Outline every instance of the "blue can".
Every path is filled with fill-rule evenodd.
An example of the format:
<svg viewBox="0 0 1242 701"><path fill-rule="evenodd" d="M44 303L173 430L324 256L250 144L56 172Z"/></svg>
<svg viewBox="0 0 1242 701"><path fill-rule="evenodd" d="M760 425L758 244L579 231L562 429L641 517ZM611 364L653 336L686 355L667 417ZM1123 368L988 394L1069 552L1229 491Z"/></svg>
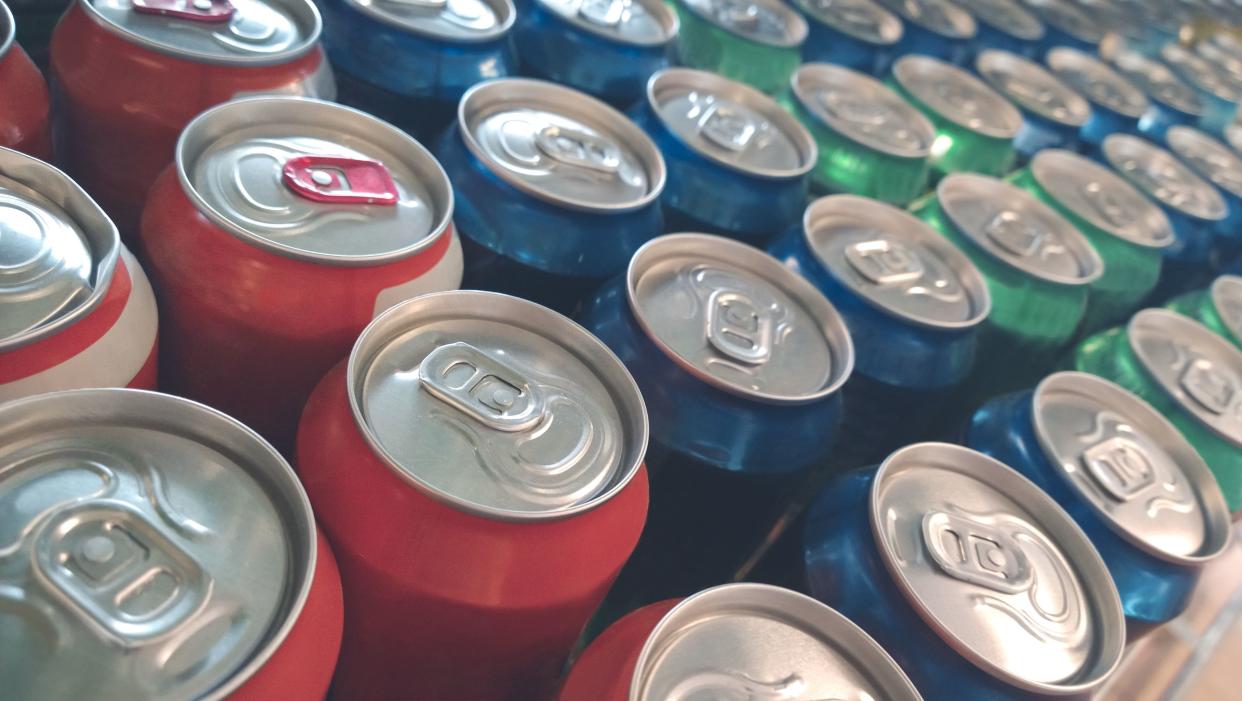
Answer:
<svg viewBox="0 0 1242 701"><path fill-rule="evenodd" d="M954 0L954 2L971 13L977 23L977 33L968 50L969 58L973 58L985 50L1006 50L1031 59L1037 55L1046 32L1043 22L1020 4L1018 0Z"/></svg>
<svg viewBox="0 0 1242 701"><path fill-rule="evenodd" d="M885 7L897 15L904 22L904 33L897 46L896 55L921 54L960 64L967 60L970 43L977 33L977 24L969 13L950 0L877 0Z"/></svg>
<svg viewBox="0 0 1242 701"><path fill-rule="evenodd" d="M1095 53L1100 43L1104 38L1105 31L1088 12L1069 0L1024 0L1025 6L1029 9L1044 23L1046 30L1037 53L1042 58L1048 51L1060 46L1066 46L1090 53Z"/></svg>
<svg viewBox="0 0 1242 701"><path fill-rule="evenodd" d="M1095 56L1069 47L1059 47L1047 52L1044 63L1054 75L1088 101L1091 108L1091 116L1081 128L1078 135L1081 148L1086 151L1098 148L1103 139L1112 133L1139 134L1139 122L1151 107L1149 100L1140 88Z"/></svg>
<svg viewBox="0 0 1242 701"><path fill-rule="evenodd" d="M802 48L803 63L822 62L840 65L877 76L885 75L894 56L894 52L904 33L902 21L895 15L882 7L873 0L793 0L792 6L807 19L809 31Z"/></svg>
<svg viewBox="0 0 1242 701"><path fill-rule="evenodd" d="M1196 125L1207 132L1221 136L1237 116L1239 103L1242 103L1242 87L1210 62L1178 43L1170 42L1160 49L1160 59L1184 80L1198 95L1204 107L1203 113Z"/></svg>
<svg viewBox="0 0 1242 701"><path fill-rule="evenodd" d="M1081 694L1082 699L1105 681L1120 661L1125 641L1125 622L1118 594L1102 559L1080 528L1047 494L1009 467L965 447L940 443L910 445L890 455L880 466L854 472L827 486L810 507L803 532L806 581L813 596L849 617L885 647L928 701L991 701Z"/></svg>
<svg viewBox="0 0 1242 701"><path fill-rule="evenodd" d="M648 133L663 155L669 173L662 197L666 231L703 231L759 244L795 224L806 205L808 174L818 159L817 146L806 128L768 96L747 85L713 73L676 67L656 73L649 82L645 99L632 110L633 120Z"/></svg>
<svg viewBox="0 0 1242 701"><path fill-rule="evenodd" d="M506 77L516 71L517 60L508 35L517 15L512 0L418 0L398 2L369 2L365 0L319 0L318 5L324 16L324 47L337 75L339 102L367 111L421 138L431 138L452 121L459 100L469 87L483 80Z"/></svg>
<svg viewBox="0 0 1242 701"><path fill-rule="evenodd" d="M521 296L566 313L601 282L624 269L634 251L663 230L658 200L666 180L665 162L653 142L620 112L578 91L542 81L512 78L481 83L464 94L456 120L438 141L435 154L454 185L456 223L465 252L464 288L496 291Z"/></svg>
<svg viewBox="0 0 1242 701"><path fill-rule="evenodd" d="M1038 151L1047 148L1076 148L1079 134L1093 116L1088 101L1036 62L1006 51L988 50L979 54L974 63L975 70L991 87L1011 101L1022 114L1022 125L1014 140L1014 147L1021 162L1029 161Z"/></svg>
<svg viewBox="0 0 1242 701"><path fill-rule="evenodd" d="M1194 127L1176 126L1167 131L1165 144L1169 150L1198 175L1213 184L1225 199L1228 215L1217 230L1218 242L1235 254L1242 248L1242 157L1223 142Z"/></svg>
<svg viewBox="0 0 1242 701"><path fill-rule="evenodd" d="M1070 514L1100 552L1117 586L1125 615L1134 623L1153 625L1169 621L1186 609L1203 564L1221 554L1230 543L1231 520L1223 495L1203 459L1171 423L1139 397L1102 378L1078 372L1060 372L1047 377L1035 389L997 397L980 408L970 422L966 444L1009 465L1043 489Z"/></svg>
<svg viewBox="0 0 1242 701"><path fill-rule="evenodd" d="M1131 49L1153 57L1167 39L1145 21L1143 10L1134 7L1124 0L1079 0L1078 4L1095 22L1098 27L1106 28L1107 33L1100 43L1100 53L1106 53L1106 47L1111 43L1121 42ZM1156 3L1143 2L1144 5Z"/></svg>
<svg viewBox="0 0 1242 701"><path fill-rule="evenodd" d="M679 26L677 15L661 0L530 0L529 7L519 16L514 36L523 74L570 86L621 108L628 107L641 98L651 75L670 65Z"/></svg>
<svg viewBox="0 0 1242 701"><path fill-rule="evenodd" d="M1139 132L1156 142L1162 142L1169 127L1176 125L1195 125L1205 114L1204 105L1197 94L1165 64L1132 50L1122 49L1107 54L1106 59L1115 70L1142 90L1149 99L1148 111L1139 121Z"/></svg>

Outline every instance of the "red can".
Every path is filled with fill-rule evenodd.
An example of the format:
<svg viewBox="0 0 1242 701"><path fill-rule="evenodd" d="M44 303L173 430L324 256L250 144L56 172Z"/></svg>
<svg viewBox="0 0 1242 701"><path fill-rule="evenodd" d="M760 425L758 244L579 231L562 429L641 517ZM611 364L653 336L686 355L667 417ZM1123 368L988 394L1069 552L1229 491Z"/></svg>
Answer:
<svg viewBox="0 0 1242 701"><path fill-rule="evenodd" d="M211 405L243 421L285 451L291 449L300 411L313 387L348 351L359 333L377 314L396 303L424 293L459 287L463 257L451 220L454 200L446 175L427 150L394 127L355 110L318 100L268 97L239 100L211 109L192 121L179 142L175 161L153 185L140 232L165 317L161 383L164 389Z"/></svg>
<svg viewBox="0 0 1242 701"><path fill-rule="evenodd" d="M343 613L339 571L325 539L319 534L307 498L291 468L272 447L240 423L207 407L170 395L123 389L88 389L45 394L0 405L0 524L10 536L0 557L0 586L5 592L6 653L0 664L7 698L171 701L177 699L271 701L323 699L340 649Z"/></svg>
<svg viewBox="0 0 1242 701"><path fill-rule="evenodd" d="M312 0L205 0L201 3L182 0L76 0L55 28L50 45L50 70L57 103L53 126L58 160L103 206L127 238L135 233L147 190L173 157L175 144L184 127L204 109L247 94L284 93L334 99L335 83L319 43L321 18Z"/></svg>
<svg viewBox="0 0 1242 701"><path fill-rule="evenodd" d="M155 299L143 269L119 241L116 228L101 209L66 175L43 161L0 147L0 402L50 391L91 387L155 388L158 323Z"/></svg>
<svg viewBox="0 0 1242 701"><path fill-rule="evenodd" d="M890 656L860 628L832 609L800 593L766 585L742 583L714 587L682 600L667 600L638 609L610 626L586 649L567 676L558 701L666 701L670 699L885 699L891 701L921 701L920 694Z"/></svg>
<svg viewBox="0 0 1242 701"><path fill-rule="evenodd" d="M49 126L49 102L47 86L39 70L15 39L15 21L10 9L0 0L0 147L15 149L43 160L51 160L51 146Z"/></svg>
<svg viewBox="0 0 1242 701"><path fill-rule="evenodd" d="M522 699L546 698L576 639L638 541L647 510L647 475L641 463L648 435L643 399L628 372L606 346L570 320L531 302L495 293L464 291L426 295L388 310L363 332L347 361L334 368L313 392L302 418L298 439L298 470L339 558L349 609L341 662L332 695L342 701Z"/></svg>

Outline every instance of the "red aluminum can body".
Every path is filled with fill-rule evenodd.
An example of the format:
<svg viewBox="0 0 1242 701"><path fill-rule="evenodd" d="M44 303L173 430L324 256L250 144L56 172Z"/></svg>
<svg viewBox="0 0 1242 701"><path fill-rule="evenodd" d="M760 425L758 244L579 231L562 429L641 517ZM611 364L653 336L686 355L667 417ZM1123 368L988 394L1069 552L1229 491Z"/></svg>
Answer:
<svg viewBox="0 0 1242 701"><path fill-rule="evenodd" d="M574 664L560 690L557 701L628 701L638 661L650 634L664 617L682 599L670 599L642 607L628 614L609 627L590 644Z"/></svg>
<svg viewBox="0 0 1242 701"><path fill-rule="evenodd" d="M13 43L5 51L0 37L0 146L16 150L46 161L51 160L52 153L49 126L49 99L47 86L41 73L19 44Z"/></svg>

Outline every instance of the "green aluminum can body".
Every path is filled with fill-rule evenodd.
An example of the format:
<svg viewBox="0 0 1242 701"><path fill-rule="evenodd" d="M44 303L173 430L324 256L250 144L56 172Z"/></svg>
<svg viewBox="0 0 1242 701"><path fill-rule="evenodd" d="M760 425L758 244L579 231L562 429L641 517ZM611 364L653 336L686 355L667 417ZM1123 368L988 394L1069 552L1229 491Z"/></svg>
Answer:
<svg viewBox="0 0 1242 701"><path fill-rule="evenodd" d="M1206 289L1189 292L1174 298L1167 303L1166 307L1196 320L1218 335L1226 339L1235 346L1242 349L1242 327L1238 326L1242 319L1242 277L1227 275L1218 278Z"/></svg>
<svg viewBox="0 0 1242 701"><path fill-rule="evenodd" d="M801 62L801 46L807 34L807 23L802 17L776 0L756 0L754 14L741 15L727 11L733 6L720 0L668 0L680 19L680 29L677 45L677 56L679 65L711 71L752 86L768 94L777 95L787 87L791 76Z"/></svg>

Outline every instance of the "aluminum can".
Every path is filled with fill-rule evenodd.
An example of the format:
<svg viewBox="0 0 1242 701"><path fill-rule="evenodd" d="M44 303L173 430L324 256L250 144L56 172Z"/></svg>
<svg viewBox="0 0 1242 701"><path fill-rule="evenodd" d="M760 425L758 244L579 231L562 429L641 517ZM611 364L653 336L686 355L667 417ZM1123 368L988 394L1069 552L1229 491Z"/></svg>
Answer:
<svg viewBox="0 0 1242 701"><path fill-rule="evenodd" d="M948 0L876 0L884 7L894 13L903 21L904 31L897 47L896 55L919 54L946 61L961 63L966 59L970 42L976 37L977 25L970 13Z"/></svg>
<svg viewBox="0 0 1242 701"><path fill-rule="evenodd" d="M1230 259L1237 258L1242 247L1242 156L1216 138L1197 128L1178 125L1170 128L1166 133L1165 145L1170 152L1199 176L1214 185L1225 201L1228 212L1226 220L1216 229L1218 255Z"/></svg>
<svg viewBox="0 0 1242 701"><path fill-rule="evenodd" d="M1164 251L1176 242L1172 226L1163 210L1113 170L1087 158L1064 150L1051 149L1039 152L1027 168L1011 176L1011 181L1053 208L1083 234L1104 262L1103 273L1090 285L1087 309L1080 333L1091 333L1125 322L1150 294L1159 281Z"/></svg>
<svg viewBox="0 0 1242 701"><path fill-rule="evenodd" d="M900 58L893 67L889 84L895 91L929 118L937 131L930 151L933 176L938 178L953 172L977 172L997 176L1007 173L1014 163L1015 154L1013 142L1022 127L1022 115L1008 100L979 79L956 66L926 56L913 55Z"/></svg>
<svg viewBox="0 0 1242 701"><path fill-rule="evenodd" d="M832 451L842 410L840 391L854 364L853 346L842 318L818 290L777 260L745 244L702 234L675 234L655 239L637 252L625 275L606 284L583 310L583 324L614 350L633 374L646 400L652 428L651 476L652 498L647 528L635 554L621 574L605 608L604 619L665 598L682 596L731 579L768 537L804 485L823 470Z"/></svg>
<svg viewBox="0 0 1242 701"><path fill-rule="evenodd" d="M660 0L530 0L528 10L520 16L514 37L524 73L572 87L623 109L642 99L651 76L669 66L678 37L680 22L672 7Z"/></svg>
<svg viewBox="0 0 1242 701"><path fill-rule="evenodd" d="M4 3L0 1L0 147L14 149L46 161L51 159L51 145L49 121L49 99L47 87L42 75L22 47L16 41L16 24L12 13Z"/></svg>
<svg viewBox="0 0 1242 701"><path fill-rule="evenodd" d="M1230 341L1233 345L1242 349L1242 277L1234 275L1223 275L1218 277L1205 289L1186 293L1169 301L1166 307L1196 320L1215 333Z"/></svg>
<svg viewBox="0 0 1242 701"><path fill-rule="evenodd" d="M904 32L902 21L894 14L881 6L874 0L793 0L792 6L805 17L809 30L802 48L802 58L804 63L817 62L831 63L878 76L884 75L893 59L895 50Z"/></svg>
<svg viewBox="0 0 1242 701"><path fill-rule="evenodd" d="M155 297L142 267L120 242L116 228L95 202L64 173L43 162L12 150L0 148L0 310L0 402L52 391L94 387L130 387L156 389L158 320Z"/></svg>
<svg viewBox="0 0 1242 701"><path fill-rule="evenodd" d="M884 84L864 74L840 66L806 63L795 72L790 89L780 100L810 132L818 147L818 160L810 176L812 188L818 192L855 194L903 206L926 191L930 172L930 151L936 136L935 127L925 116Z"/></svg>
<svg viewBox="0 0 1242 701"><path fill-rule="evenodd" d="M452 226L453 198L446 176L429 152L396 128L347 107L305 98L262 97L231 102L205 112L187 127L177 147L176 160L153 185L142 223L142 239L166 318L161 379L165 389L213 406L241 419L281 449L289 452L302 404L322 375L347 354L359 332L380 312L408 298L459 286L462 267L461 251Z"/></svg>
<svg viewBox="0 0 1242 701"><path fill-rule="evenodd" d="M459 100L466 90L479 81L516 74L519 62L511 39L517 13L512 0L321 0L317 3L325 19L323 42L335 72L341 102L374 115L422 139L434 139L454 118Z"/></svg>
<svg viewBox="0 0 1242 701"><path fill-rule="evenodd" d="M1217 483L1201 457L1169 421L1137 396L1106 380L1082 373L1062 372L1048 376L1036 388L992 399L973 416L967 434L967 445L1009 465L1046 491L1083 529L1104 560L1118 590L1126 617L1137 626L1161 624L1179 615L1189 603L1202 565L1221 554L1230 545L1231 519Z"/></svg>
<svg viewBox="0 0 1242 701"><path fill-rule="evenodd" d="M1242 84L1232 81L1212 64L1179 43L1173 42L1161 47L1159 58L1186 82L1198 95L1204 107L1204 112L1195 125L1210 133L1220 135L1228 125L1234 121L1238 113L1238 105L1242 100Z"/></svg>
<svg viewBox="0 0 1242 701"><path fill-rule="evenodd" d="M1022 116L1022 125L1014 139L1014 150L1023 162L1029 161L1039 150L1047 148L1076 148L1079 133L1091 119L1092 109L1088 101L1059 79L1037 63L1010 52L990 50L980 53L974 63L976 70L991 87L1015 104Z"/></svg>
<svg viewBox="0 0 1242 701"><path fill-rule="evenodd" d="M1138 11L1129 0L1079 0L1077 5L1093 19L1096 25L1106 31L1104 38L1099 43L1101 54L1121 42L1134 50L1147 55L1158 54L1159 46L1167 39L1161 35L1159 29L1146 22L1145 11Z"/></svg>
<svg viewBox="0 0 1242 701"><path fill-rule="evenodd" d="M677 63L687 67L710 71L747 84L769 94L776 94L787 87L791 75L801 61L802 46L808 35L808 25L801 15L779 0L669 0L681 21L676 53Z"/></svg>
<svg viewBox="0 0 1242 701"><path fill-rule="evenodd" d="M56 107L52 122L57 159L114 220L126 241L132 243L148 188L172 159L181 129L206 108L246 94L285 93L333 99L336 87L318 41L321 24L319 12L310 0L259 0L235 4L222 0L213 0L203 9L172 0L77 0L61 19L52 38L50 74Z"/></svg>
<svg viewBox="0 0 1242 701"><path fill-rule="evenodd" d="M828 486L813 503L804 533L804 557L809 588L814 597L843 613L884 646L929 701L987 701L1086 696L1108 679L1121 659L1125 640L1124 617L1117 590L1102 559L1081 529L1049 496L1014 470L980 453L955 445L922 442L892 453L879 467L855 472Z"/></svg>
<svg viewBox="0 0 1242 701"><path fill-rule="evenodd" d="M1022 0L1026 8L1039 18L1045 26L1046 30L1038 50L1040 59L1054 47L1066 46L1090 53L1095 53L1104 36L1105 29L1096 23L1092 15L1079 6L1075 0Z"/></svg>
<svg viewBox="0 0 1242 701"><path fill-rule="evenodd" d="M1122 50L1105 56L1114 69L1141 89L1149 99L1149 109L1139 121L1139 132L1156 142L1162 142L1169 127L1177 124L1194 125L1205 115L1205 106L1199 95L1165 64L1132 50Z"/></svg>
<svg viewBox="0 0 1242 701"><path fill-rule="evenodd" d="M661 152L669 174L661 198L666 230L710 232L749 242L762 243L796 223L804 210L808 189L808 175L817 160L817 147L809 131L773 99L744 84L708 72L674 67L655 74L648 83L645 98L632 112L633 120L645 131Z"/></svg>
<svg viewBox="0 0 1242 701"><path fill-rule="evenodd" d="M289 465L270 445L234 419L192 401L159 393L121 389L85 389L46 394L0 404L0 508L7 533L3 574L5 654L0 660L7 698L177 701L181 699L264 701L324 698L339 652L343 617L341 583L331 550L317 528L305 493Z"/></svg>
<svg viewBox="0 0 1242 701"><path fill-rule="evenodd" d="M891 701L921 701L921 697L891 657L863 631L840 614L801 593L762 584L740 583L709 588L685 599L657 602L627 615L602 634L575 663L559 693L558 701L661 701L688 698L731 699L735 698L884 699Z"/></svg>
<svg viewBox="0 0 1242 701"><path fill-rule="evenodd" d="M438 142L436 154L447 172L456 196L456 217L466 249L465 287L514 294L567 313L603 280L623 270L635 250L663 230L658 200L667 180L665 162L655 144L623 114L580 92L542 81L507 79L481 83L464 95L456 121Z"/></svg>
<svg viewBox="0 0 1242 701"><path fill-rule="evenodd" d="M647 440L647 422L641 396L629 373L605 346L570 320L528 301L493 293L464 291L426 295L390 309L364 330L348 359L329 372L310 398L300 426L297 469L336 551L345 585L347 616L341 660L333 688L334 698L351 700L547 698L575 640L638 540L647 507L647 478L641 463Z"/></svg>
<svg viewBox="0 0 1242 701"><path fill-rule="evenodd" d="M968 58L973 58L980 52L986 50L1006 50L1031 59L1039 52L1040 43L1047 31L1042 21L1028 10L1017 0L952 0L958 5L969 12L974 17L978 31L968 47Z"/></svg>
<svg viewBox="0 0 1242 701"><path fill-rule="evenodd" d="M1082 150L1087 151L1098 148L1103 139L1112 133L1139 133L1139 122L1151 108L1150 102L1141 89L1098 57L1067 47L1057 47L1046 53L1044 61L1050 72L1089 102L1091 115L1078 132L1078 142Z"/></svg>

